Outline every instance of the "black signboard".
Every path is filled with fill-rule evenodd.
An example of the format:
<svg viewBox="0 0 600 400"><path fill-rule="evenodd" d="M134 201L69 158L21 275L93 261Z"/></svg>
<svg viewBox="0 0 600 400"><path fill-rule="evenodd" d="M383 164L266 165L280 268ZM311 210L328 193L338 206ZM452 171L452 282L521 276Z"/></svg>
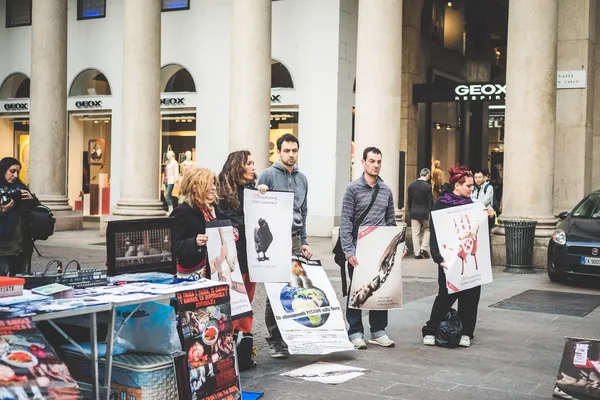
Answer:
<svg viewBox="0 0 600 400"><path fill-rule="evenodd" d="M413 84L413 103L420 103L447 102L486 101L504 101L506 96L506 85L502 83L477 83L473 82L465 83L447 83L426 84Z"/></svg>

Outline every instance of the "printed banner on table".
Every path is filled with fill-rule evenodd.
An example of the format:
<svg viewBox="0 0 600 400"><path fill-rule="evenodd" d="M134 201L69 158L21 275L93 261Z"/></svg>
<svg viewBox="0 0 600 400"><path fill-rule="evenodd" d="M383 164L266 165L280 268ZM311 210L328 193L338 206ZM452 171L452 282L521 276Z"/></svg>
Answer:
<svg viewBox="0 0 600 400"><path fill-rule="evenodd" d="M355 350L348 338L343 314L335 292L319 260L308 261L302 257L294 256L291 263L291 270L288 266L288 283L266 283L265 286L276 320L284 341L287 343L290 354L297 354L318 355L341 351ZM289 257L286 265L290 265Z"/></svg>
<svg viewBox="0 0 600 400"><path fill-rule="evenodd" d="M185 398L195 399L236 400L242 397L236 365L235 350L235 345L232 333L230 297L230 289L228 285L217 285L211 287L177 293L178 309L180 318L179 322L183 337L183 351L187 353L187 360L189 372L189 392Z"/></svg>
<svg viewBox="0 0 600 400"><path fill-rule="evenodd" d="M489 283L493 282L489 238L488 217L483 204L479 203L470 204L431 212L440 252L449 268L445 271L448 291L451 294Z"/></svg>
<svg viewBox="0 0 600 400"><path fill-rule="evenodd" d="M247 316L252 315L252 310L250 302L247 295L240 268L237 255L237 251L232 227L230 221L212 221L207 223L206 233L208 237L208 253L211 270L211 280L230 283L231 289L231 299L232 319L238 319Z"/></svg>
<svg viewBox="0 0 600 400"><path fill-rule="evenodd" d="M600 388L598 384L600 381L600 340L568 338L565 345L560 365L554 390L554 396L560 398L578 400L591 400L600 398Z"/></svg>
<svg viewBox="0 0 600 400"><path fill-rule="evenodd" d="M30 318L20 318L16 319L0 320L0 399L22 399L33 398L42 400L47 399L79 399L80 393L76 382L65 365L58 357L52 348Z"/></svg>
<svg viewBox="0 0 600 400"><path fill-rule="evenodd" d="M269 191L263 195L257 190L244 189L244 211L247 246L248 267L251 281L256 282L287 282L289 278L289 272L287 267L292 251L292 243L291 234L293 219L293 208L294 194L290 192L279 192Z"/></svg>
<svg viewBox="0 0 600 400"><path fill-rule="evenodd" d="M356 256L360 266L354 270L349 296L349 307L357 309L370 310L386 310L402 308L402 258L405 247L405 227L388 226L362 228L358 234Z"/></svg>

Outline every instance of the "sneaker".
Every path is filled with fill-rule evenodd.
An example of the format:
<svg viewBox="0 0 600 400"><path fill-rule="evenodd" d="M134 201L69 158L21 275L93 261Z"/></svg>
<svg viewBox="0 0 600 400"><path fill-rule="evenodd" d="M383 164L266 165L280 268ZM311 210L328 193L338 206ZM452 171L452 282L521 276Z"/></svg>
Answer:
<svg viewBox="0 0 600 400"><path fill-rule="evenodd" d="M384 347L394 347L395 343L394 341L390 339L386 334L382 336L374 339L374 338L369 339L369 343L378 345Z"/></svg>
<svg viewBox="0 0 600 400"><path fill-rule="evenodd" d="M465 335L464 334L461 338L460 343L459 341L459 346L466 347L470 347L471 343L470 341L470 337Z"/></svg>
<svg viewBox="0 0 600 400"><path fill-rule="evenodd" d="M424 256L421 254L417 255L415 255L415 259L424 259Z"/></svg>
<svg viewBox="0 0 600 400"><path fill-rule="evenodd" d="M423 339L423 344L427 346L435 346L435 336L433 335L425 335Z"/></svg>
<svg viewBox="0 0 600 400"><path fill-rule="evenodd" d="M269 344L269 352L271 357L274 358L281 358L279 359L287 358L289 354L282 344L281 342L274 342Z"/></svg>
<svg viewBox="0 0 600 400"><path fill-rule="evenodd" d="M359 337L352 340L351 341L351 342L354 346L354 348L360 350L367 349L367 347L366 343L363 338Z"/></svg>
<svg viewBox="0 0 600 400"><path fill-rule="evenodd" d="M428 259L430 258L430 256L427 251L423 250L422 249L420 254L423 258Z"/></svg>

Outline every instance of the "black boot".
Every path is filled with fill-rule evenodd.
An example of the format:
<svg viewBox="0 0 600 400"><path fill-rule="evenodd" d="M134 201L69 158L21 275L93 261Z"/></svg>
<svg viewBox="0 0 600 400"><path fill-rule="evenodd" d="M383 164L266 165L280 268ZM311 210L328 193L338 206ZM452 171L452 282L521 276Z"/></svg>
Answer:
<svg viewBox="0 0 600 400"><path fill-rule="evenodd" d="M237 352L238 366L239 370L242 371L248 370L256 366L256 363L253 359L253 337L252 333L238 332L233 334L236 345Z"/></svg>

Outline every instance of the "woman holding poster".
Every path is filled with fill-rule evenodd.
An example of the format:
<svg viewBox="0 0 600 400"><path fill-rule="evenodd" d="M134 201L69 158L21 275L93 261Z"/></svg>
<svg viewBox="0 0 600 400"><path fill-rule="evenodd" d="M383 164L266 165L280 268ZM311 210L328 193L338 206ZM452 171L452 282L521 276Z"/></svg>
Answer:
<svg viewBox="0 0 600 400"><path fill-rule="evenodd" d="M219 185L219 196L220 200L216 210L218 219L231 221L236 242L237 258L247 295L250 302L253 300L256 287L256 283L250 281L248 270L247 253L247 244L245 230L243 205L244 201L244 188L253 189L257 178L255 171L255 163L250 152L245 150L230 153L218 177ZM233 326L235 338L238 344L238 363L241 370L249 369L257 364L252 359L253 347L252 324L254 318L250 315L233 321ZM261 184L258 188L263 195L269 188Z"/></svg>
<svg viewBox="0 0 600 400"><path fill-rule="evenodd" d="M432 308L430 319L422 329L423 338L423 345L435 345L435 337L438 326L447 315L455 301L458 300L458 311L463 327L463 333L459 345L468 348L474 332L481 289L481 285L469 289L450 294L448 292L445 272L449 267L440 250L434 221L432 217L430 229L431 233L430 251L433 259L438 265L438 275L439 291ZM432 211L472 204L471 195L474 183L472 172L466 167L461 165L449 169L450 183L452 191L446 191L435 202ZM493 215L493 208L485 210L489 215ZM437 227L438 231L443 227Z"/></svg>

